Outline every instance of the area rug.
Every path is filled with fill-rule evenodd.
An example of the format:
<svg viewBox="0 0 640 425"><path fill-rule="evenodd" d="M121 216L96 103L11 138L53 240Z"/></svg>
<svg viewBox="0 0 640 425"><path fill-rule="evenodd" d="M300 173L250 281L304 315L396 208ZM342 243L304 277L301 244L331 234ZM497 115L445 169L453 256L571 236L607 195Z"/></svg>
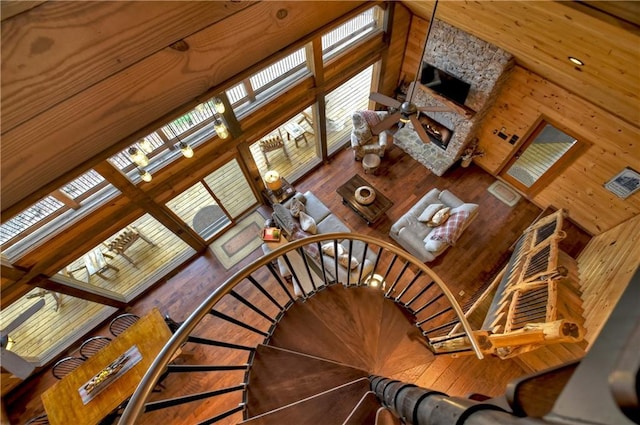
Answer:
<svg viewBox="0 0 640 425"><path fill-rule="evenodd" d="M264 225L265 219L259 212L254 212L239 222L231 229L219 238L210 244L210 249L223 266L228 270L261 245L262 241L260 232Z"/></svg>
<svg viewBox="0 0 640 425"><path fill-rule="evenodd" d="M504 183L500 181L496 181L488 188L488 192L493 195L508 206L513 206L520 200L521 196L516 192Z"/></svg>

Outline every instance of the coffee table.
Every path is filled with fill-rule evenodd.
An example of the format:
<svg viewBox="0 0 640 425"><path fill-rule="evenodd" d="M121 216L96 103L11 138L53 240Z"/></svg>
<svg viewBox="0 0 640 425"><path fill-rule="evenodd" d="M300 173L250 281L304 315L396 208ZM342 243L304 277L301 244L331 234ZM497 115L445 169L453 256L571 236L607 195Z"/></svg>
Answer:
<svg viewBox="0 0 640 425"><path fill-rule="evenodd" d="M343 204L347 205L366 221L369 226L379 220L394 203L386 197L372 185L360 176L357 173L337 189L337 193L343 198ZM368 205L363 205L357 202L355 198L355 190L362 186L368 186L374 189L376 196L374 201Z"/></svg>

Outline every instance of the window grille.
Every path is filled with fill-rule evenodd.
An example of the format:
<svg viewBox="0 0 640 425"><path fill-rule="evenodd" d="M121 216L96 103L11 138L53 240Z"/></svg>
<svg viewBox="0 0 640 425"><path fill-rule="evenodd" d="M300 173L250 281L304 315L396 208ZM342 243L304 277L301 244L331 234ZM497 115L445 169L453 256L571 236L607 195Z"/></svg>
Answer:
<svg viewBox="0 0 640 425"><path fill-rule="evenodd" d="M374 32L380 28L379 20L377 18L378 13L377 6L363 12L354 18L348 21L326 34L322 36L322 47L324 60L331 57L353 45L365 36Z"/></svg>

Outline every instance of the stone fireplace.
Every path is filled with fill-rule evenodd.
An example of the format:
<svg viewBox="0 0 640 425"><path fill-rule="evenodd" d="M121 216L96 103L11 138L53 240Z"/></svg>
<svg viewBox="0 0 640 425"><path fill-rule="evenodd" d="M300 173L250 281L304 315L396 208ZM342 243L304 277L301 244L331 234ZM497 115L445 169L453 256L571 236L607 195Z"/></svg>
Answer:
<svg viewBox="0 0 640 425"><path fill-rule="evenodd" d="M512 55L501 49L440 20L435 19L422 60L471 85L464 106L464 112L459 108L450 112L420 112L419 119L424 126L426 122L441 135L448 136L448 140L443 141L434 133L435 142L425 144L420 139L410 123L397 131L394 138L396 144L411 156L431 170L434 174L441 176L462 154L467 145L473 140L479 124L498 94L501 83L505 80L513 66L514 61ZM410 101L418 107L433 106L449 106L430 93L428 89L424 90L415 85L419 84L419 76L409 89L411 96Z"/></svg>

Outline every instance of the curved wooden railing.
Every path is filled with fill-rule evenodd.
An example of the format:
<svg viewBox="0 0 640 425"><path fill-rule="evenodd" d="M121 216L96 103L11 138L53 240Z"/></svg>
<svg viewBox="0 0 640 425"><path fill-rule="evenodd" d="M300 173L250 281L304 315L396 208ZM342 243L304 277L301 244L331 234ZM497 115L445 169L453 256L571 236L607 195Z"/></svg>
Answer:
<svg viewBox="0 0 640 425"><path fill-rule="evenodd" d="M266 343L285 311L298 300L304 301L326 286L338 283L348 286L380 285L381 292L414 315L416 324L428 340L435 334L440 338L455 327L459 338L459 328L468 338L471 348L480 359L483 355L461 308L443 281L427 266L403 250L387 242L369 236L350 233L332 233L312 236L294 241L282 246L260 258L237 273L212 292L182 324L155 360L127 405L119 423L124 424L134 423L144 413L231 393L244 391L255 348L258 344ZM168 373L202 372L214 371L218 373L231 370L245 371L244 381L232 386L218 389L202 388L206 391L160 400L148 401L159 380ZM247 353L247 361L236 364L204 365L171 365L170 361L181 348L188 343L200 344ZM209 314L254 336L255 345L247 345L246 335L242 341L223 341L211 335L194 335L194 331ZM360 266L347 276L346 282L336 282L333 276L337 276L338 260L333 258L333 263L318 262L318 254L326 243L336 245L341 240L349 255L359 260ZM302 283L302 287L313 288L296 297L290 287L278 272L277 260L292 269L293 279ZM215 308L229 302L236 306L231 310L248 309L246 314L257 318L253 324ZM244 401L236 407L217 413L200 423L210 424L244 410ZM374 269L365 276L361 269L366 257ZM303 262L303 268L290 267L294 257ZM361 259L355 255L355 245L360 247ZM237 290L241 284L243 295ZM209 331L214 334L217 328Z"/></svg>

